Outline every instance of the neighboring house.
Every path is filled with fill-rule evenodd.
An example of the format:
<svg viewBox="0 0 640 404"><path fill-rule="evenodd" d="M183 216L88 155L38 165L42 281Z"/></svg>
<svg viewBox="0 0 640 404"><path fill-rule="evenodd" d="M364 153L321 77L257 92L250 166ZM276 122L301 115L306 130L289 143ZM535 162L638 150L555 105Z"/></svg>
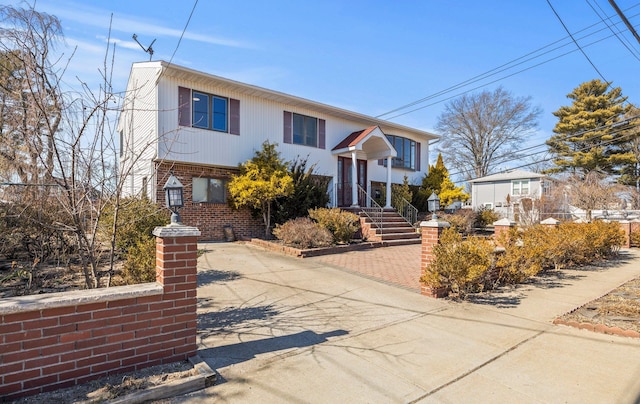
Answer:
<svg viewBox="0 0 640 404"><path fill-rule="evenodd" d="M183 223L198 227L205 239L224 239L223 226L232 225L236 235L249 236L264 234L262 224L246 209L235 211L227 205L227 182L237 171L238 164L250 160L265 141L279 144L277 148L283 158L289 161L307 158L310 165L315 163L315 173L331 178L330 192L332 206L358 206L365 202L359 197L358 186L370 193L380 194L383 187L386 191L386 205L390 203L390 183L402 183L404 175L418 182L428 169L428 142L438 137L433 134L320 103L220 77L161 61L133 63L118 128L120 135L120 169L123 176L125 195L146 195L156 202L164 203L162 187L172 171L185 186L185 207L180 211Z"/></svg>
<svg viewBox="0 0 640 404"><path fill-rule="evenodd" d="M471 184L471 206L473 210L486 209L492 209L503 217L518 221L525 219L530 222L538 219L534 204L551 191L551 180L542 174L517 169L506 172L469 180Z"/></svg>

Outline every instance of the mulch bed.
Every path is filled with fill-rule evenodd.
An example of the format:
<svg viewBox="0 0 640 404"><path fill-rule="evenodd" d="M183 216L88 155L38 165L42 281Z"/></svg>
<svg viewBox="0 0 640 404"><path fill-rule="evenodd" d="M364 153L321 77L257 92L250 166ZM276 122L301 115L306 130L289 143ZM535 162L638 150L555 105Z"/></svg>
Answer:
<svg viewBox="0 0 640 404"><path fill-rule="evenodd" d="M607 294L555 319L553 323L566 325L598 332L640 338L640 277L625 283Z"/></svg>

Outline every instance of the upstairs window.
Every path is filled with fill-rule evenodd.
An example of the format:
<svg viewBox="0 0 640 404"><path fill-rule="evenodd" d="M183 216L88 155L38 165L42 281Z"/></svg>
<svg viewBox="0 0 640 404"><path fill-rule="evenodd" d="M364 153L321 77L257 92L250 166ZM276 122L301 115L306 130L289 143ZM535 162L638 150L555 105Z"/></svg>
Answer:
<svg viewBox="0 0 640 404"><path fill-rule="evenodd" d="M240 134L240 101L235 99L209 94L183 87L179 87L179 105L178 110L179 114L178 119L180 126L190 126L198 128L206 129L238 135Z"/></svg>
<svg viewBox="0 0 640 404"><path fill-rule="evenodd" d="M302 115L293 113L293 143L308 146L317 147L318 132L317 129L317 118Z"/></svg>
<svg viewBox="0 0 640 404"><path fill-rule="evenodd" d="M223 132L227 132L228 104L228 99L226 98L194 91L192 100L193 104L193 126L199 128L210 129Z"/></svg>
<svg viewBox="0 0 640 404"><path fill-rule="evenodd" d="M227 179L213 178L192 178L192 203L213 203L222 204L227 202Z"/></svg>
<svg viewBox="0 0 640 404"><path fill-rule="evenodd" d="M397 152L397 157L392 158L392 167L397 168L402 168L412 170L419 170L417 163L419 157L417 156L418 147L418 143L410 139L398 136L390 135L386 135L388 140ZM386 165L386 159L383 164Z"/></svg>
<svg viewBox="0 0 640 404"><path fill-rule="evenodd" d="M530 186L528 178L527 180L512 180L512 195L517 196L528 195L530 191Z"/></svg>
<svg viewBox="0 0 640 404"><path fill-rule="evenodd" d="M294 144L309 146L323 149L325 148L326 128L326 120L295 113L284 111L284 121L283 125L284 129L283 143Z"/></svg>

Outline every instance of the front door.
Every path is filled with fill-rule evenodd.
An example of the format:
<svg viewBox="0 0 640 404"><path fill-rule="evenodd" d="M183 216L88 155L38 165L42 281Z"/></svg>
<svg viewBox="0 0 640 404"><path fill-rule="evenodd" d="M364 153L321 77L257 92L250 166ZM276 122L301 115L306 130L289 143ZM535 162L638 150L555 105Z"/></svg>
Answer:
<svg viewBox="0 0 640 404"><path fill-rule="evenodd" d="M351 158L338 156L338 168L337 197L338 207L347 207L352 205L352 175ZM367 160L357 159L357 182L363 189L367 190ZM358 201L359 206L365 206L366 201L362 200Z"/></svg>

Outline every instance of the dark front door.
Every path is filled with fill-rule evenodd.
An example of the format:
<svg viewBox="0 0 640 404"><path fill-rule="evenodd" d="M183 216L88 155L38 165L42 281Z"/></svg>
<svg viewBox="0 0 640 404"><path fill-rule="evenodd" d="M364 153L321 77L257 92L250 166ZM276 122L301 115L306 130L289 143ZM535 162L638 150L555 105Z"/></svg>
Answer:
<svg viewBox="0 0 640 404"><path fill-rule="evenodd" d="M347 207L352 205L352 172L351 159L346 157L338 157L338 172L337 195L338 207ZM367 178L367 161L358 159L357 162L357 182L362 188L366 190ZM364 206L366 201L358 201L359 206Z"/></svg>

